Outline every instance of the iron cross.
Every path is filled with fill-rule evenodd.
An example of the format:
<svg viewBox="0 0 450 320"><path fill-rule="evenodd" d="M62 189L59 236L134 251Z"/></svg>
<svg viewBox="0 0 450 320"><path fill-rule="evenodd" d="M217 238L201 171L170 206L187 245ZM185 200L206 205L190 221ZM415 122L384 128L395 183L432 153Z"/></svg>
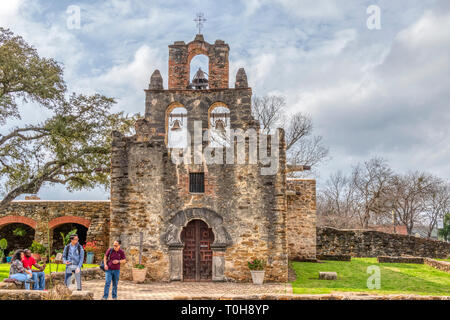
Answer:
<svg viewBox="0 0 450 320"><path fill-rule="evenodd" d="M192 20L196 22L198 30L198 34L201 34L201 30L203 27L203 23L207 21L204 17L204 14L201 12L200 11L197 15L196 19Z"/></svg>
<svg viewBox="0 0 450 320"><path fill-rule="evenodd" d="M149 246L143 245L143 232L140 232L139 244L129 244L132 246L139 246L139 264L141 264L142 260L142 250L144 247L149 248L154 248L154 246Z"/></svg>

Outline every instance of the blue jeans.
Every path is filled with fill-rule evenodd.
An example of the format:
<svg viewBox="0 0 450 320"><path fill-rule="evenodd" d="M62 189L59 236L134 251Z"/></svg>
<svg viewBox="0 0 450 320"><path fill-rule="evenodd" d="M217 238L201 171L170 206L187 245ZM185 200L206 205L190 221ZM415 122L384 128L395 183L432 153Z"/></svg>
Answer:
<svg viewBox="0 0 450 320"><path fill-rule="evenodd" d="M33 274L32 278L35 282L33 286L33 290L44 290L45 288L45 273L43 272L35 272L31 273Z"/></svg>
<svg viewBox="0 0 450 320"><path fill-rule="evenodd" d="M67 281L71 280L72 274L74 272L77 288L77 290L82 290L81 279L81 269L78 273L74 271L77 269L77 266L73 265L68 265L66 266L65 277L65 284L68 288L69 286L69 282Z"/></svg>
<svg viewBox="0 0 450 320"><path fill-rule="evenodd" d="M112 292L112 298L117 298L117 288L119 279L120 271L121 270L106 270L105 275L105 282L104 293L103 298L107 299L108 298L111 281L112 281L113 285Z"/></svg>
<svg viewBox="0 0 450 320"><path fill-rule="evenodd" d="M30 290L30 283L27 282L27 280L31 279L31 275L23 273L18 273L8 276L13 279L15 279L19 281L23 282L26 290Z"/></svg>

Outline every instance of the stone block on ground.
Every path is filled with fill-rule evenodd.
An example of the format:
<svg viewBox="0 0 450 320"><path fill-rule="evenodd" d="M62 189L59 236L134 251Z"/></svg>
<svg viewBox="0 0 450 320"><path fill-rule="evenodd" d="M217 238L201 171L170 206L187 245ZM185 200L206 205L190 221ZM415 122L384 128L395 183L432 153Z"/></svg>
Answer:
<svg viewBox="0 0 450 320"><path fill-rule="evenodd" d="M337 280L337 273L335 272L319 272L319 279L324 280Z"/></svg>

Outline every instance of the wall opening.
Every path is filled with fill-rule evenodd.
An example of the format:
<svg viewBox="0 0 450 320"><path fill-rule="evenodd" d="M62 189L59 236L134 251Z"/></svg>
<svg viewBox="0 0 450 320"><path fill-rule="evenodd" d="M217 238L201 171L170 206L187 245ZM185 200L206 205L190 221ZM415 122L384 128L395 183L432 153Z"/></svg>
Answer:
<svg viewBox="0 0 450 320"><path fill-rule="evenodd" d="M8 243L6 250L4 252L6 257L10 251L15 251L19 249L25 249L30 248L35 237L35 230L29 226L25 224L19 223L12 223L0 227L0 239L5 238Z"/></svg>
<svg viewBox="0 0 450 320"><path fill-rule="evenodd" d="M189 77L189 81L191 88L195 87L192 87L194 78L198 70L201 69L205 75L207 80L208 78L209 80L209 57L203 54L198 54L192 58L189 68L190 72ZM209 87L208 85L205 89Z"/></svg>
<svg viewBox="0 0 450 320"><path fill-rule="evenodd" d="M187 128L188 120L186 107L178 106L171 110L167 116L167 144L168 148L186 148L188 145L188 132Z"/></svg>
<svg viewBox="0 0 450 320"><path fill-rule="evenodd" d="M210 146L214 148L223 147L230 147L230 131L231 127L230 120L230 110L225 104L221 103L214 103L209 110L209 118L210 140Z"/></svg>

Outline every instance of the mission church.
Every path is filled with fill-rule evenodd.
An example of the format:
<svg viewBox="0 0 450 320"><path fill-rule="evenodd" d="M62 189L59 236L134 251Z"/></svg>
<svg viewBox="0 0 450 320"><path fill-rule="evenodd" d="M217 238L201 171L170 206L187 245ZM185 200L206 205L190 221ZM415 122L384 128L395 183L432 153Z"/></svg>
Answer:
<svg viewBox="0 0 450 320"><path fill-rule="evenodd" d="M0 230L10 224L25 224L34 231L34 238L44 244L47 240L47 227L52 231L64 224L78 224L86 229L85 241L97 241L104 251L114 239L120 239L129 261L123 271L124 278L130 277L130 268L139 261L147 267L147 279L154 281L251 281L247 262L254 258L266 261L266 281L286 282L288 278L288 260L314 259L316 255L316 187L314 179L287 179L288 173L309 168L300 166L291 166L286 163L286 148L282 129L278 130L279 142L276 146L278 158L276 169L272 174L263 174L264 164L238 161L209 162L201 155L200 161L176 162L172 159L182 148L189 153L194 151L186 147L186 136L194 136L199 123L202 135L207 129L212 139L201 142L203 147L213 146L213 153L221 149L225 158L228 149L236 147L234 139L227 141L219 139L235 129L257 132L257 151L261 153L259 141L269 138L259 132L259 124L252 115L252 90L248 84L245 69L239 69L234 80L234 86L229 88L229 45L221 39L209 44L200 33L191 42L177 41L169 45L168 88L164 88L160 71L154 70L145 93L145 116L135 123L135 136L125 136L118 132L113 132L111 163L111 196L109 201L53 201L41 200L13 201L8 209L0 214ZM191 60L198 55L206 55L209 60L208 73L199 70L193 77L190 73ZM249 139L245 139L246 151L250 143Z"/></svg>

